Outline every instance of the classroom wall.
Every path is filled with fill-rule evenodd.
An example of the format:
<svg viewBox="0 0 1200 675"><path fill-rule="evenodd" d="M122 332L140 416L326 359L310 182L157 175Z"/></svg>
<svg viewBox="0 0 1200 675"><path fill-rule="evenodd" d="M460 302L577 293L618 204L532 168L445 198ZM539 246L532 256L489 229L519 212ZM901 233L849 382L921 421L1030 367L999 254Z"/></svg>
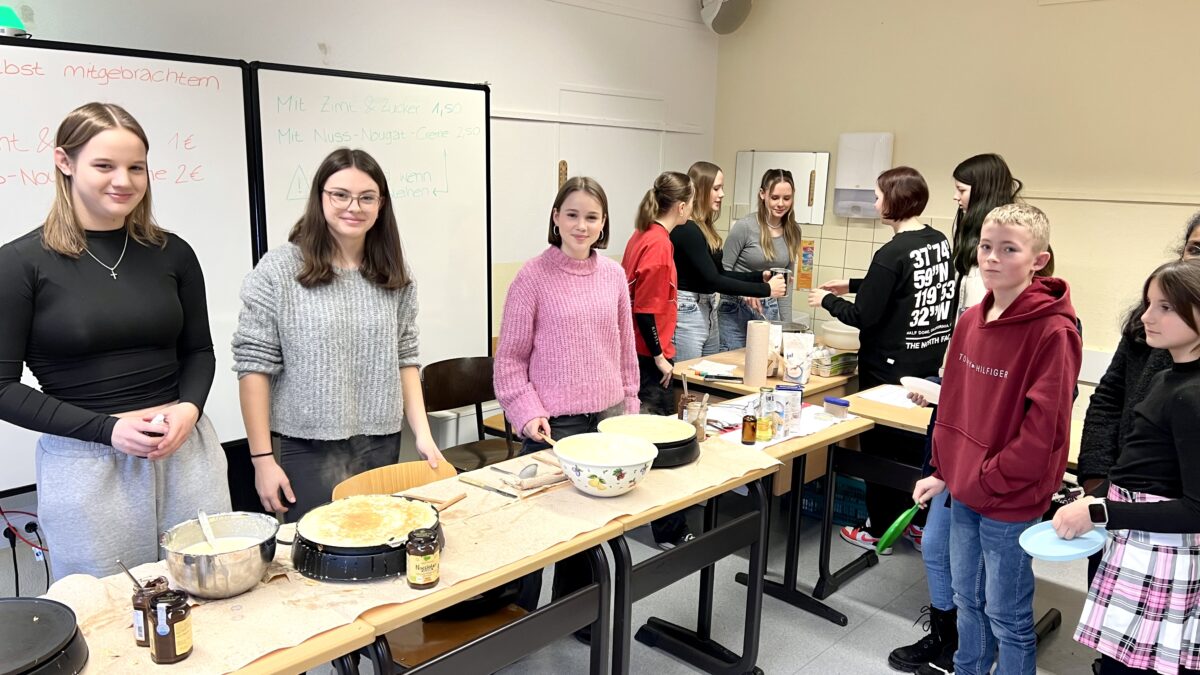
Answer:
<svg viewBox="0 0 1200 675"><path fill-rule="evenodd" d="M695 0L503 0L361 0L340 6L312 0L161 2L157 0L98 0L86 3L28 0L11 3L36 38L177 52L467 82L489 82L491 87L493 333L498 333L502 303L509 282L523 261L543 250L549 209L557 190L558 160L568 160L570 173L596 176L609 192L614 239L608 253L618 259L629 236L636 205L656 174L711 156L716 92L717 40L700 22ZM412 251L417 255L446 255L452 265L452 253ZM401 230L434 224L401 223Z"/></svg>
<svg viewBox="0 0 1200 675"><path fill-rule="evenodd" d="M755 3L749 19L735 34L719 38L716 162L731 168L739 149L833 151L831 175L836 171L838 135L843 132L888 131L895 133L894 165L912 164L926 175L933 195L925 214L936 225L947 227L954 211L951 169L964 158L982 152L1000 152L1026 186L1025 198L1049 214L1059 275L1071 282L1073 299L1083 321L1085 349L1111 352L1118 339L1118 316L1137 296L1146 275L1169 255L1189 214L1200 208L1200 127L1195 120L1200 104L1200 52L1195 45L1195 27L1200 24L1200 3L1189 0L1131 1L1012 0L974 3L933 0L917 3L774 0ZM872 223L833 216L831 200L824 227L804 230L819 239L818 276L822 281L862 267L871 249L891 234Z"/></svg>

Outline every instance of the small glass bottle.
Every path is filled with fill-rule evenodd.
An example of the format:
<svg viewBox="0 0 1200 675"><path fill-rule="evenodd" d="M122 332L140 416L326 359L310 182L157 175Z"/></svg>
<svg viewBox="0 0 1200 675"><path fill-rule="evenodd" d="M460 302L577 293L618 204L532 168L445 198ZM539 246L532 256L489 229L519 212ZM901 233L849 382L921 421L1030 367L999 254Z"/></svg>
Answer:
<svg viewBox="0 0 1200 675"><path fill-rule="evenodd" d="M747 414L742 419L742 431L741 442L746 445L753 445L756 441L756 432L757 422L755 416Z"/></svg>
<svg viewBox="0 0 1200 675"><path fill-rule="evenodd" d="M431 588L437 585L440 580L440 548L436 531L429 528L419 528L410 533L407 544L406 557L406 570L407 580L411 588L419 590Z"/></svg>
<svg viewBox="0 0 1200 675"><path fill-rule="evenodd" d="M775 434L775 393L772 387L762 387L759 392L756 437L757 442L766 442L772 440Z"/></svg>

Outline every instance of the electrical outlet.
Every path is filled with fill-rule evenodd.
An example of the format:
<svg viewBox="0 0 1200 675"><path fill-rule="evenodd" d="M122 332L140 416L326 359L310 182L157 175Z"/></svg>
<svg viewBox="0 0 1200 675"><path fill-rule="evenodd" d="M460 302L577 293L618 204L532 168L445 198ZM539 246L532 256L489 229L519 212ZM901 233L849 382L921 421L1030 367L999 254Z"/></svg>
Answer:
<svg viewBox="0 0 1200 675"><path fill-rule="evenodd" d="M36 561L40 562L44 560L44 553L41 549L33 548L33 556Z"/></svg>

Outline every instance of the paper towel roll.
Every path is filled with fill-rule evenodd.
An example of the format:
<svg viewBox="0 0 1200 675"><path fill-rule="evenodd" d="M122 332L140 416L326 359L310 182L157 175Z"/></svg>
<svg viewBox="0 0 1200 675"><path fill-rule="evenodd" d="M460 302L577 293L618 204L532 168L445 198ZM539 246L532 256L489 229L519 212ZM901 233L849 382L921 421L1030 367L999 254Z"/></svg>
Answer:
<svg viewBox="0 0 1200 675"><path fill-rule="evenodd" d="M770 335L771 325L769 321L761 320L752 320L747 323L745 356L743 381L745 385L755 387L762 387L766 385L768 361L768 356L770 352Z"/></svg>

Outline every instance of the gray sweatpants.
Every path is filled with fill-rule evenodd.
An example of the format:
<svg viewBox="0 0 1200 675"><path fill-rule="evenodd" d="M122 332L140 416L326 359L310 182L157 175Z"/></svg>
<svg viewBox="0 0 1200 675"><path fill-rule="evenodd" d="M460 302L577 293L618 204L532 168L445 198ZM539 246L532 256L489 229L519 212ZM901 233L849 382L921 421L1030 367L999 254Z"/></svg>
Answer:
<svg viewBox="0 0 1200 675"><path fill-rule="evenodd" d="M81 573L102 577L121 572L115 561L119 559L128 567L159 560L159 533L195 516L198 508L212 514L231 510L225 455L212 424L205 415L200 417L194 430L179 449L166 459L155 461L130 456L110 446L51 435L41 435L36 448L38 515L47 539L53 576L56 580L70 574Z"/></svg>

